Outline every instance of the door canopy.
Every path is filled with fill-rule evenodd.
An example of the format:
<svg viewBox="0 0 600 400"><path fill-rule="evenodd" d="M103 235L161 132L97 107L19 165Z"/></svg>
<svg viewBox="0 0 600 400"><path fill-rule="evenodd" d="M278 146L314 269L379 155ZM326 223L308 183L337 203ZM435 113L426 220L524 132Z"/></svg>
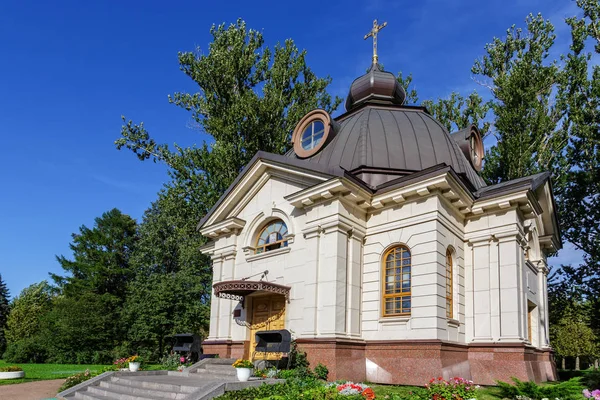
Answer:
<svg viewBox="0 0 600 400"><path fill-rule="evenodd" d="M216 283L213 286L215 296L221 298L234 300L243 302L245 297L251 294L259 292L278 294L283 295L289 304L289 296L291 287L265 281L235 280L230 281L224 281Z"/></svg>

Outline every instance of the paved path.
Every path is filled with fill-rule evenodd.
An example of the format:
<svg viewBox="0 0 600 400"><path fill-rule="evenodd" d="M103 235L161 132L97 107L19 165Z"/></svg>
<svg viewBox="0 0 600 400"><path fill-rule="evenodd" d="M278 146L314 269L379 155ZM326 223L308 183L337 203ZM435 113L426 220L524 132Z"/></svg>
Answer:
<svg viewBox="0 0 600 400"><path fill-rule="evenodd" d="M60 386L64 383L65 379L59 379L57 380L47 380L36 382L32 382L17 384L4 385L0 386L0 399L5 400L38 400L52 398L56 395Z"/></svg>

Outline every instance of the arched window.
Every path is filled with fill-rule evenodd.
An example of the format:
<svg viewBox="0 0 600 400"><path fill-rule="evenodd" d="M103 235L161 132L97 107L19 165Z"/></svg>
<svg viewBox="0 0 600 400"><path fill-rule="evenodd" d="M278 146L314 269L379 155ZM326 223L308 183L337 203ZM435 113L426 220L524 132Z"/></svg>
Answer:
<svg viewBox="0 0 600 400"><path fill-rule="evenodd" d="M382 299L383 305L383 310L382 314L384 317L391 316L395 316L410 315L411 309L411 256L410 251L405 245L400 245L389 250L385 253L383 261L383 295Z"/></svg>
<svg viewBox="0 0 600 400"><path fill-rule="evenodd" d="M453 265L452 250L449 246L446 253L446 310L447 318L454 319L453 306Z"/></svg>
<svg viewBox="0 0 600 400"><path fill-rule="evenodd" d="M261 231L258 236L255 250L256 254L277 249L282 247L286 247L288 243L286 236L288 232L286 224L280 220L276 220L267 224Z"/></svg>

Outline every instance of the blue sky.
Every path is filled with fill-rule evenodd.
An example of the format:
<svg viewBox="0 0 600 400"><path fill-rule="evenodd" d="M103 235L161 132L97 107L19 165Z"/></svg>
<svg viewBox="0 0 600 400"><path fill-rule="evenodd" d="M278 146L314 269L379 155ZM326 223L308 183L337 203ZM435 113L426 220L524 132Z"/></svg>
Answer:
<svg viewBox="0 0 600 400"><path fill-rule="evenodd" d="M117 151L112 143L119 137L122 116L143 122L157 141L185 145L206 141L209 137L189 128L189 114L167 102L167 95L177 91L195 91L193 83L178 69L177 52L194 50L198 46L206 51L210 39L209 28L213 23L234 22L239 16L246 20L249 27L263 31L268 46L292 37L298 46L308 50L308 63L319 76L329 75L334 79L329 92L344 97L352 80L364 72L370 62L371 44L363 39L375 18L389 23L379 36L379 59L389 71L412 72L421 99L443 97L455 90L463 94L483 89L471 80L470 68L475 58L482 56L485 44L514 24L522 25L526 14L540 12L557 26L559 50L564 49L570 37L562 19L577 12L573 1L538 0L466 1L428 0L415 2L374 0L360 1L194 1L56 1L5 1L0 3L0 138L5 150L0 160L0 273L14 296L30 284L48 278L48 272L62 273L54 255L69 255L70 236L83 224L91 226L95 217L115 206L138 220L167 179L165 167L147 161L142 163L129 151ZM553 262L579 262L581 255L567 248Z"/></svg>

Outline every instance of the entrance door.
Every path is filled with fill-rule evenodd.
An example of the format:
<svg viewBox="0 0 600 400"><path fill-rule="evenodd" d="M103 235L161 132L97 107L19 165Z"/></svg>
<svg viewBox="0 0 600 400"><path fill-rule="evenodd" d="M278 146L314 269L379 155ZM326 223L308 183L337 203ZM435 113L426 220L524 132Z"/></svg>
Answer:
<svg viewBox="0 0 600 400"><path fill-rule="evenodd" d="M272 330L279 330L285 328L285 297L280 295L273 295L271 296L258 296L252 298L252 317L250 331L250 357L252 357L256 343L255 335L257 331ZM258 353L253 356L258 359L266 359L273 360L281 358L281 355L273 354Z"/></svg>

